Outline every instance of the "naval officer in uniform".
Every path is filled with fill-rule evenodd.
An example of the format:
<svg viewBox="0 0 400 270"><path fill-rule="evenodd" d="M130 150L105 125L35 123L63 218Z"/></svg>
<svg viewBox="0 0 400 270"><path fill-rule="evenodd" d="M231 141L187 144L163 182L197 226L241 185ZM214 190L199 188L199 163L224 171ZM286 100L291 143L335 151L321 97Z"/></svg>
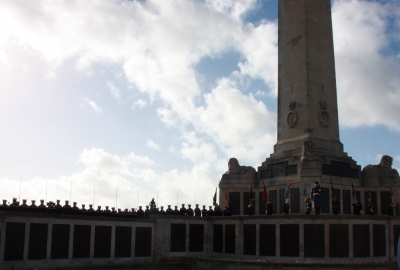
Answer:
<svg viewBox="0 0 400 270"><path fill-rule="evenodd" d="M320 215L321 208L322 202L322 189L318 181L316 181L315 184L314 188L312 190L311 194L311 198L314 202L315 215Z"/></svg>

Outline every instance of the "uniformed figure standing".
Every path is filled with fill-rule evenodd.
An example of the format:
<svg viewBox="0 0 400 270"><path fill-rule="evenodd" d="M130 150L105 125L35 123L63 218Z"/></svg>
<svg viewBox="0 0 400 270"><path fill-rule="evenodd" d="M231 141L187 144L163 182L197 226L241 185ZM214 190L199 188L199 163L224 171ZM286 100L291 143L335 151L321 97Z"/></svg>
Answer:
<svg viewBox="0 0 400 270"><path fill-rule="evenodd" d="M318 181L316 181L315 184L314 188L312 190L311 194L311 198L314 202L315 215L320 215L322 202L322 189Z"/></svg>
<svg viewBox="0 0 400 270"><path fill-rule="evenodd" d="M288 199L285 199L282 212L286 215L288 215L290 210L289 201Z"/></svg>
<svg viewBox="0 0 400 270"><path fill-rule="evenodd" d="M306 215L310 215L310 214L312 210L312 205L311 200L312 199L308 198L306 200Z"/></svg>
<svg viewBox="0 0 400 270"><path fill-rule="evenodd" d="M354 215L360 215L362 214L363 206L362 208L362 203L358 200L356 200L356 201L352 203L353 207L353 211Z"/></svg>
<svg viewBox="0 0 400 270"><path fill-rule="evenodd" d="M340 210L340 205L337 195L334 195L332 199L332 211L334 215L338 215Z"/></svg>

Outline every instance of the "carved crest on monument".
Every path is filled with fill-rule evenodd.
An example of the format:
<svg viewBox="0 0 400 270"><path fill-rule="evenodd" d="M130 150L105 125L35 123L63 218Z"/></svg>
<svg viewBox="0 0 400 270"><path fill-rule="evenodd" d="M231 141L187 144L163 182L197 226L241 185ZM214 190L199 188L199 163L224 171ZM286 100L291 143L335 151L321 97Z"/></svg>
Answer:
<svg viewBox="0 0 400 270"><path fill-rule="evenodd" d="M301 161L315 161L319 159L316 156L316 144L313 142L309 140L308 141L304 141L303 146L302 152L302 156Z"/></svg>
<svg viewBox="0 0 400 270"><path fill-rule="evenodd" d="M296 102L290 102L288 106L289 108L289 113L287 114L286 121L289 128L292 128L296 126L298 120L298 116L296 110L295 112Z"/></svg>
<svg viewBox="0 0 400 270"><path fill-rule="evenodd" d="M320 126L325 127L327 128L329 125L329 115L326 111L327 107L327 102L325 101L320 101L320 109L321 107L322 111L321 110L318 116L320 125Z"/></svg>

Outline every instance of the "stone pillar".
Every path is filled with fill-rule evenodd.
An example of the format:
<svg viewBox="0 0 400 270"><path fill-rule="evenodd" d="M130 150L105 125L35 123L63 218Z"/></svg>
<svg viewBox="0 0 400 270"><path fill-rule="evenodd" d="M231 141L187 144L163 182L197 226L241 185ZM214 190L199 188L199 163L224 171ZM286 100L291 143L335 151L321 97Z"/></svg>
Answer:
<svg viewBox="0 0 400 270"><path fill-rule="evenodd" d="M91 230L90 247L90 259L93 259L94 257L94 253L95 237L95 225L91 225Z"/></svg>
<svg viewBox="0 0 400 270"><path fill-rule="evenodd" d="M304 235L304 224L300 223L299 224L299 244L300 242L299 250L300 248L299 253L300 260L304 261L304 238L305 240Z"/></svg>
<svg viewBox="0 0 400 270"><path fill-rule="evenodd" d="M51 258L52 238L52 232L53 224L51 223L48 224L47 242L46 259L47 263Z"/></svg>
<svg viewBox="0 0 400 270"><path fill-rule="evenodd" d="M4 219L0 219L0 268L4 267L3 266L4 259L5 245L6 227L6 223Z"/></svg>
<svg viewBox="0 0 400 270"><path fill-rule="evenodd" d="M330 243L329 234L329 224L327 223L325 224L324 225L324 229L325 245L325 258L328 259L329 257L329 247Z"/></svg>
<svg viewBox="0 0 400 270"><path fill-rule="evenodd" d="M28 260L29 241L30 231L30 224L29 222L25 224L25 241L24 245L23 260L26 261Z"/></svg>
<svg viewBox="0 0 400 270"><path fill-rule="evenodd" d="M115 255L115 242L116 230L116 226L114 225L112 226L111 239L111 259L114 259Z"/></svg>
<svg viewBox="0 0 400 270"><path fill-rule="evenodd" d="M349 257L352 258L354 257L354 250L353 233L353 229L354 223L350 223L352 224L349 224Z"/></svg>
<svg viewBox="0 0 400 270"><path fill-rule="evenodd" d="M235 229L235 239L236 253L239 259L242 259L243 257L243 240L244 242L243 235L243 219L239 219L241 220L238 222L236 222Z"/></svg>
<svg viewBox="0 0 400 270"><path fill-rule="evenodd" d="M370 246L370 258L373 258L373 224L370 224L369 226L369 230Z"/></svg>
<svg viewBox="0 0 400 270"><path fill-rule="evenodd" d="M386 261L392 261L394 250L394 241L392 233L391 218L389 220L388 218L385 225L386 227L386 236L385 234L386 240Z"/></svg>
<svg viewBox="0 0 400 270"><path fill-rule="evenodd" d="M280 236L280 224L276 224L276 257L280 257L280 241L281 243Z"/></svg>
<svg viewBox="0 0 400 270"><path fill-rule="evenodd" d="M256 254L258 261L260 258L259 250L260 248L259 249L260 245L260 224L256 224Z"/></svg>
<svg viewBox="0 0 400 270"><path fill-rule="evenodd" d="M132 229L131 245L131 258L134 258L135 256L135 246L136 230L136 226L133 226Z"/></svg>
<svg viewBox="0 0 400 270"><path fill-rule="evenodd" d="M70 224L69 241L69 245L68 258L70 261L73 257L73 248L74 240L73 242L74 236L74 224Z"/></svg>
<svg viewBox="0 0 400 270"><path fill-rule="evenodd" d="M190 228L189 223L190 222L186 221L186 241L185 250L186 258L189 254L189 232Z"/></svg>

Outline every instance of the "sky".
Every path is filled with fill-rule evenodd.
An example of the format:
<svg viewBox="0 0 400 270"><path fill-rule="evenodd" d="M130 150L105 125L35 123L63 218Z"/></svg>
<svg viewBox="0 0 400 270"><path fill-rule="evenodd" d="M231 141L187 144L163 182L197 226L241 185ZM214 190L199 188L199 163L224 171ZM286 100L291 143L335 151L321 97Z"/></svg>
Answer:
<svg viewBox="0 0 400 270"><path fill-rule="evenodd" d="M94 1L89 0L31 1L0 1L0 198L10 200L14 197L31 200L70 200L86 205L91 204L122 208L134 208L147 205L153 196L159 205L196 204L211 205L214 192L223 173L228 170L228 159L235 156L241 165L257 167L270 155L276 142L277 100L277 0L210 0L128 1L124 0ZM340 138L346 152L363 167L369 164L378 164L382 155L392 155L394 168L400 168L400 1L376 1L332 0L332 9L340 128Z"/></svg>

